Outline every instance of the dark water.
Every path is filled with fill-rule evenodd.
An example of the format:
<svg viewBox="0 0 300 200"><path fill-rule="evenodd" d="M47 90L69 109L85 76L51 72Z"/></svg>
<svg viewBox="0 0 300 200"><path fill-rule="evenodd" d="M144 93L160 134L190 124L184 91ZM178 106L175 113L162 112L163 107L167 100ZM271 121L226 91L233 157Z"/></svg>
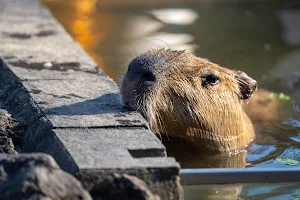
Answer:
<svg viewBox="0 0 300 200"><path fill-rule="evenodd" d="M197 3L193 0L188 3L175 3L171 0L165 1L148 1L127 3L115 3L118 1L76 0L43 0L45 4L69 32L96 61L103 70L118 83L123 73L127 70L127 66L131 59L143 52L152 48L165 47L184 49L199 56L207 58L224 66L244 71L259 82L259 87L275 93L283 93L279 101L285 106L281 107L272 107L267 111L269 116L284 115L281 119L273 123L255 123L258 137L254 143L247 147L247 151L232 155L214 156L201 156L194 154L185 146L179 146L164 139L164 143L168 146L168 152L170 156L175 156L184 168L223 167L300 167L297 163L293 166L280 162L277 158L287 158L293 161L300 161L300 1L225 1L217 1L213 3ZM290 184L250 184L246 185L206 186L185 186L186 199L225 199L238 199L300 199L300 185Z"/></svg>

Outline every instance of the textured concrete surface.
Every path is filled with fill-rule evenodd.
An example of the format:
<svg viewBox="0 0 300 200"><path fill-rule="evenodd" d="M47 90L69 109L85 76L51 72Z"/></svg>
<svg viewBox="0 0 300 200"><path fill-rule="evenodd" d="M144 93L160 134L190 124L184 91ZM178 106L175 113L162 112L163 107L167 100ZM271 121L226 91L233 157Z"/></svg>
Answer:
<svg viewBox="0 0 300 200"><path fill-rule="evenodd" d="M114 200L118 199L127 200L161 200L158 195L153 195L151 191L149 190L147 185L141 180L134 176L126 175L128 174L121 175L116 173L113 176L106 179L101 183L98 191L99 196L102 196L99 198L95 198L95 200L103 200L101 199L110 200Z"/></svg>
<svg viewBox="0 0 300 200"><path fill-rule="evenodd" d="M93 60L87 56L81 57L85 54L81 47L75 42L51 16L48 12L41 8L40 4L35 0L17 0L7 1L5 0L0 2L0 41L1 47L0 52L0 56L18 65L26 65L37 68L39 63L49 62L60 63L64 63L64 65L73 66L74 69L78 69L96 72L97 68Z"/></svg>
<svg viewBox="0 0 300 200"><path fill-rule="evenodd" d="M179 177L174 174L178 173L178 167L166 166L164 167L160 166L148 168L144 167L140 167L130 168L126 170L126 174L133 176L136 176L145 182L150 189L152 193L159 195L161 199L182 199L182 192L180 186ZM124 174L124 169L118 168L120 169L94 169L84 170L84 173L81 173L80 178L83 182L86 189L88 189L93 197L97 196L98 191L101 190L102 184L104 182L108 179L110 179L116 174ZM175 189L180 189L178 192L174 192Z"/></svg>
<svg viewBox="0 0 300 200"><path fill-rule="evenodd" d="M102 73L93 61L36 0L12 0L8 1L0 1L0 55L3 61L0 60L0 107L9 111L15 119L26 125L25 132L22 138L22 149L18 152L44 152L53 156L61 168L80 178L84 186L96 197L100 182L116 173L133 175L138 177L145 182L153 193L158 195L163 199L181 199L182 195L178 177L179 169L179 164L172 158L165 157L165 148L154 134L150 131L146 122L139 113L126 111L121 105L117 87L113 81Z"/></svg>

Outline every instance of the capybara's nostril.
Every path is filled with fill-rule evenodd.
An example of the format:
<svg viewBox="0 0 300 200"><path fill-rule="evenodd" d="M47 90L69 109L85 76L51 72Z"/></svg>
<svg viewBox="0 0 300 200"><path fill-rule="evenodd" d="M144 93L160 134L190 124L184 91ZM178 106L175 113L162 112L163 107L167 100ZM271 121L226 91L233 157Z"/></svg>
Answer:
<svg viewBox="0 0 300 200"><path fill-rule="evenodd" d="M142 72L143 73L141 77L141 81L142 83L147 85L155 83L156 79L155 75L150 71L146 70L148 71Z"/></svg>

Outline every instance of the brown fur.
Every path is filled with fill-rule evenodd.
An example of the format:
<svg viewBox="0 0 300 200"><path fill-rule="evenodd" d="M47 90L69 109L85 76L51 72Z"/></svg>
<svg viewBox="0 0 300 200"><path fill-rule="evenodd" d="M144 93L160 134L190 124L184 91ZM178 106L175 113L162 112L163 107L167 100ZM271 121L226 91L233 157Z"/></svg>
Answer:
<svg viewBox="0 0 300 200"><path fill-rule="evenodd" d="M244 111L240 97L240 90L237 72L220 66L209 61L181 51L174 51L166 49L151 50L141 56L154 57L164 61L159 63L156 83L141 91L136 78L129 78L128 72L124 76L121 85L121 94L123 98L123 102L129 107L140 112L148 121L152 130L157 133L180 137L188 140L198 149L206 153L210 152L215 153L228 153L243 148L255 138L254 128L250 120ZM203 86L201 76L210 73L218 75L220 80L220 84L214 86L210 85Z"/></svg>

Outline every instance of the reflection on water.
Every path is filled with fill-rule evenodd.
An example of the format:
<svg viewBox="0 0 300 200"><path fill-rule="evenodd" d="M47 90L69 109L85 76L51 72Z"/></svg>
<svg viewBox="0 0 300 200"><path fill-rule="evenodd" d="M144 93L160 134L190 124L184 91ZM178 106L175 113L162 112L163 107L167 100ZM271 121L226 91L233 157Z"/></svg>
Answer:
<svg viewBox="0 0 300 200"><path fill-rule="evenodd" d="M199 198L203 199L226 200L237 200L237 199L241 200L245 199L258 200L296 200L300 198L300 183L262 183L258 184L239 184L217 185L212 185L190 186L185 186L185 199L192 200L199 200Z"/></svg>
<svg viewBox="0 0 300 200"><path fill-rule="evenodd" d="M243 186L242 184L230 184L226 185L211 185L191 186L185 186L185 199L192 200L199 200L199 197L203 197L200 199L227 200L234 200L238 199L242 190Z"/></svg>
<svg viewBox="0 0 300 200"><path fill-rule="evenodd" d="M159 20L167 24L185 25L189 25L194 23L199 16L198 16L197 12L194 11L190 9L169 8L167 9L156 9L149 12Z"/></svg>
<svg viewBox="0 0 300 200"><path fill-rule="evenodd" d="M244 151L236 155L210 156L198 156L185 145L176 145L176 141L166 138L162 141L167 145L169 155L177 157L183 167L294 167L275 162L277 158L288 158L300 161L300 45L300 5L298 1L285 1L281 4L274 1L247 3L240 2L219 4L211 3L177 3L159 3L162 1L146 1L128 5L108 1L86 0L44 0L44 2L68 31L96 61L101 68L118 83L123 73L127 70L127 66L131 59L143 52L152 48L167 47L186 50L226 66L244 71L257 80L260 87L276 93L283 93L292 99L286 103L282 100L274 101L273 107L264 108L261 104L256 106L261 110L254 110L250 113L257 119L263 111L270 119L274 119L272 123L265 123L263 118L255 122L257 133L257 140ZM265 185L261 186L255 185L236 185L219 187L215 190L209 187L202 189L192 186L186 187L186 199L198 199L201 190L201 195L215 199L226 197L230 199L242 198L261 199L276 197L275 199L295 197L299 198L299 191L295 185ZM268 100L268 95L263 99Z"/></svg>

